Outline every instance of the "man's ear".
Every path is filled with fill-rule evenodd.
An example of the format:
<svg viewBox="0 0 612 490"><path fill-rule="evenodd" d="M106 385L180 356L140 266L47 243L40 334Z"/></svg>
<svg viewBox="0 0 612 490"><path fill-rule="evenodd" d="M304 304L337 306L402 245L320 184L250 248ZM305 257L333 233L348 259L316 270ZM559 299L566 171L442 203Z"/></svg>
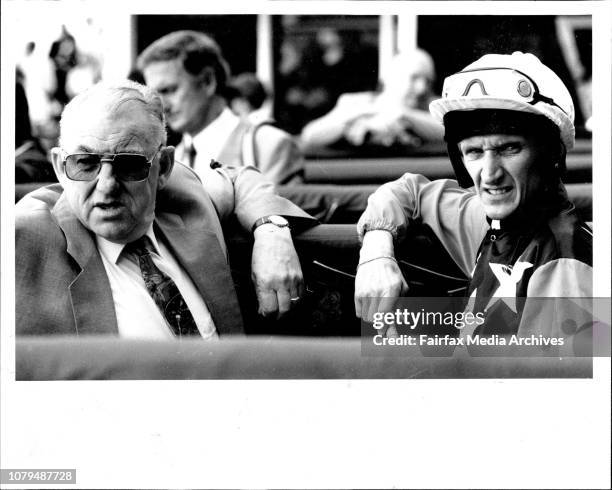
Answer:
<svg viewBox="0 0 612 490"><path fill-rule="evenodd" d="M206 91L206 95L210 97L216 92L217 82L214 70L212 67L205 67L196 77L197 83L200 88Z"/></svg>
<svg viewBox="0 0 612 490"><path fill-rule="evenodd" d="M174 165L174 158L175 148L172 146L166 146L160 150L159 163L160 168L159 172L158 181L158 189L165 187L172 172Z"/></svg>
<svg viewBox="0 0 612 490"><path fill-rule="evenodd" d="M61 149L59 147L55 147L51 149L51 161L53 168L55 174L59 182L63 182L62 181L65 175Z"/></svg>

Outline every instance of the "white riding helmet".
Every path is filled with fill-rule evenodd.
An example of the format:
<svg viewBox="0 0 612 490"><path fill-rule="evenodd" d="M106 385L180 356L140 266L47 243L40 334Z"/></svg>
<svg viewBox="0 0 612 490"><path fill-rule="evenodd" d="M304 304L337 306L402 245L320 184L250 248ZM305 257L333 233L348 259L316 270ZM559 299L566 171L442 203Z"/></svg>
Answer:
<svg viewBox="0 0 612 490"><path fill-rule="evenodd" d="M452 111L468 111L480 109L501 109L543 115L553 122L559 129L561 139L567 151L574 146L575 133L574 120L574 106L568 90L559 77L535 56L529 53L515 52L511 55L489 54L482 57L459 72L446 78L444 84L441 98L433 101L429 107L430 112L439 122L443 122L444 115Z"/></svg>

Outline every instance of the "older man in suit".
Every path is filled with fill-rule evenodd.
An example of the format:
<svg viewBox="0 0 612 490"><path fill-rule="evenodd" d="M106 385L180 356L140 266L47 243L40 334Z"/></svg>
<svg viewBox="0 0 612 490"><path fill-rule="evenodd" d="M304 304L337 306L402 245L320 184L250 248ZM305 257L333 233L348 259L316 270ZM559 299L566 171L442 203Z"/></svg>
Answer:
<svg viewBox="0 0 612 490"><path fill-rule="evenodd" d="M167 146L161 97L144 86L128 81L115 85L98 85L75 98L65 109L61 122L60 147L52 150L52 164L60 183L34 192L17 204L16 227L16 310L17 334L110 334L140 338L170 338L188 336L210 338L244 331L229 267L220 220L234 213L244 228L255 231L252 270L262 314L286 313L302 293L302 274L286 221L277 214L292 220L311 219L298 208L273 193L272 187L254 168L216 170L215 194L210 197L193 171L174 162L174 148Z"/></svg>

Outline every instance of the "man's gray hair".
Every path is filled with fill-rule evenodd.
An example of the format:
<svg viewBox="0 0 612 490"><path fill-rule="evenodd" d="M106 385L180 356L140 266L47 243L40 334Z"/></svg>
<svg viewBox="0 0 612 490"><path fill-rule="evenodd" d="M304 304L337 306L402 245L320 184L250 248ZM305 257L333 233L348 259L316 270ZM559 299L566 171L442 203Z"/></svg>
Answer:
<svg viewBox="0 0 612 490"><path fill-rule="evenodd" d="M87 117L95 117L95 112L89 115L84 109L91 105L101 108L109 115L116 113L122 105L128 102L138 102L142 103L146 111L159 128L158 138L161 144L166 144L167 136L165 116L161 97L153 90L141 84L129 80L125 80L115 83L99 82L73 98L65 107L60 120L60 146L62 146L65 133L71 124L77 123Z"/></svg>

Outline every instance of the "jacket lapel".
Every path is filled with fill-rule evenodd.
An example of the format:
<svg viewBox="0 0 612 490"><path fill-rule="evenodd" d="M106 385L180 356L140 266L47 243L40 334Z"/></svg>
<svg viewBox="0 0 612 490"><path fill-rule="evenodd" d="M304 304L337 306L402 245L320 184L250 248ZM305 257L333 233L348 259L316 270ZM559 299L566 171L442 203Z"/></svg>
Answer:
<svg viewBox="0 0 612 490"><path fill-rule="evenodd" d="M53 214L59 226L65 235L67 244L67 252L77 263L81 270L69 287L70 292L77 335L98 334L113 334L118 335L118 330L114 305L110 284L103 264L94 241L89 233L82 225L72 211L64 194L62 194L53 209Z"/></svg>
<svg viewBox="0 0 612 490"><path fill-rule="evenodd" d="M231 167L242 166L246 164L243 160L242 150L243 146L243 142L249 126L245 121L240 121L240 122L229 136L218 156L218 160L222 165Z"/></svg>
<svg viewBox="0 0 612 490"><path fill-rule="evenodd" d="M211 229L204 227L205 219L196 224L192 223L188 226L184 225L180 217L170 213L158 213L156 220L157 227L177 259L189 275L201 294L211 314L219 335L244 333L241 313L226 254L219 241L218 235Z"/></svg>

